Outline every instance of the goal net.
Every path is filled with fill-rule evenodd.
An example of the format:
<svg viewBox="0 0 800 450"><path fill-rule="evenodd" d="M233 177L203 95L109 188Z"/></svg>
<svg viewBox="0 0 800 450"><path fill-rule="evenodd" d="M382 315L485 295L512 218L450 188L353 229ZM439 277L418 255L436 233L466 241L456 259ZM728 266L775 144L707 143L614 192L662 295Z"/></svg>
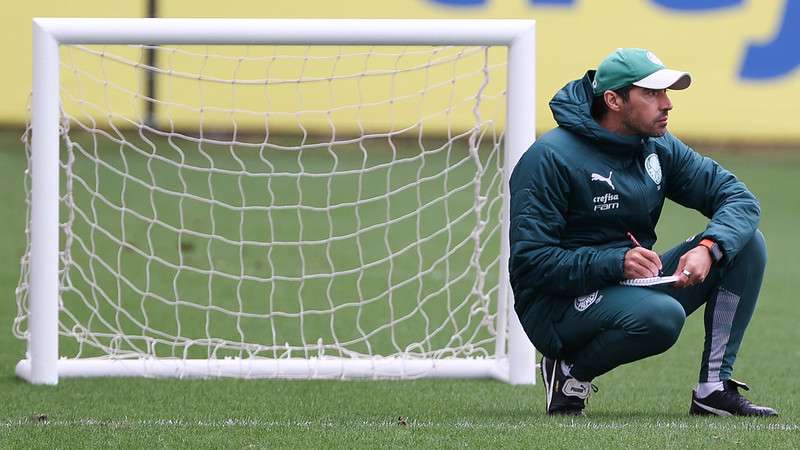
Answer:
<svg viewBox="0 0 800 450"><path fill-rule="evenodd" d="M345 39L342 45L285 45L267 40L246 45L227 45L229 41L160 43L157 36L125 43L109 34L105 45L95 39L58 46L58 137L56 209L37 205L39 143L36 87L34 83L33 121L25 140L29 156L27 184L29 210L28 249L23 257L14 330L16 337L29 340L29 353L17 368L23 377L34 379L37 323L36 288L46 276L37 274L36 226L54 214L58 233L56 298L45 299L57 308L56 376L210 376L316 378L412 378L430 376L492 376L509 381L509 324L515 324L502 249L507 159L504 149L508 91L507 46L440 43L384 46ZM532 382L532 363L523 382Z"/></svg>

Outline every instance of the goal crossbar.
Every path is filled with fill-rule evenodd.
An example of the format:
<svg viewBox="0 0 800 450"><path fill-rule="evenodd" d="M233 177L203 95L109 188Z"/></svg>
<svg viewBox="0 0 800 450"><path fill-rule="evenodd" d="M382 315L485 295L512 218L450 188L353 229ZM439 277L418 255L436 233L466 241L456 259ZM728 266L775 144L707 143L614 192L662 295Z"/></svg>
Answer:
<svg viewBox="0 0 800 450"><path fill-rule="evenodd" d="M262 44L285 45L510 45L517 39L522 39L534 32L534 20L509 20L361 19L179 19L73 18L35 18L33 28L39 28L61 44Z"/></svg>
<svg viewBox="0 0 800 450"><path fill-rule="evenodd" d="M220 376L354 378L393 378L413 376L418 373L436 377L492 377L515 384L534 383L534 352L513 310L513 295L507 281L509 202L507 189L503 189L499 272L498 329L495 358L452 360L375 359L241 360L59 360L58 339L59 292L59 73L61 44L189 44L426 45L495 45L508 47L506 123L502 182L507 185L512 168L535 138L535 23L530 20L337 20L315 19L133 19L73 18L35 18L33 22L33 69L31 173L30 281L28 357L17 365L17 375L35 384L56 384L60 376L170 376L175 377Z"/></svg>

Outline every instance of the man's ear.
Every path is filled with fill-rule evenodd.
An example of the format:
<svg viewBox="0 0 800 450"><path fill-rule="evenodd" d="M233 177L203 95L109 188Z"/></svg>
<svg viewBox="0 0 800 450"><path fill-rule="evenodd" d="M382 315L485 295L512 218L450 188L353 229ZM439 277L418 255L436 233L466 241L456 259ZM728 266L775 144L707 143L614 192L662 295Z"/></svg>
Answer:
<svg viewBox="0 0 800 450"><path fill-rule="evenodd" d="M606 90L603 95L603 98L609 110L617 112L621 111L621 106L623 99L616 93L610 90Z"/></svg>

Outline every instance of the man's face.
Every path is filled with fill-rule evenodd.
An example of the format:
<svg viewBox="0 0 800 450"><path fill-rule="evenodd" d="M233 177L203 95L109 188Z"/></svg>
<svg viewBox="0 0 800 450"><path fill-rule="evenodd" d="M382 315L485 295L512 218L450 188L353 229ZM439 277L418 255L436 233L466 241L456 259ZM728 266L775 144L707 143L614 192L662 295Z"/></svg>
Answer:
<svg viewBox="0 0 800 450"><path fill-rule="evenodd" d="M629 100L621 104L622 126L632 134L637 134L643 136L656 137L664 135L667 127L668 113L673 107L668 97L665 89L651 89L634 86L629 90Z"/></svg>

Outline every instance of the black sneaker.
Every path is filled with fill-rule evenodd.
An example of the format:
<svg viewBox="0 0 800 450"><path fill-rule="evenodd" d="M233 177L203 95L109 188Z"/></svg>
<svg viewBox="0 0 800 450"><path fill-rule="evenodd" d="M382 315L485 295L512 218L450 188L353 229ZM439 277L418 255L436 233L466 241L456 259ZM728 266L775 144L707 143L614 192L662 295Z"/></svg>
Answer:
<svg viewBox="0 0 800 450"><path fill-rule="evenodd" d="M546 410L548 415L571 415L580 416L584 415L585 401L589 396L594 387L590 382L581 382L576 379L566 375L561 368L561 361L547 358L543 356L540 364L545 388L546 400Z"/></svg>
<svg viewBox="0 0 800 450"><path fill-rule="evenodd" d="M691 415L743 416L776 416L779 414L773 409L768 407L758 406L753 404L739 393L739 387L749 391L749 387L745 384L732 379L723 381L723 390L714 392L704 398L698 398L693 390L691 407L689 411Z"/></svg>

